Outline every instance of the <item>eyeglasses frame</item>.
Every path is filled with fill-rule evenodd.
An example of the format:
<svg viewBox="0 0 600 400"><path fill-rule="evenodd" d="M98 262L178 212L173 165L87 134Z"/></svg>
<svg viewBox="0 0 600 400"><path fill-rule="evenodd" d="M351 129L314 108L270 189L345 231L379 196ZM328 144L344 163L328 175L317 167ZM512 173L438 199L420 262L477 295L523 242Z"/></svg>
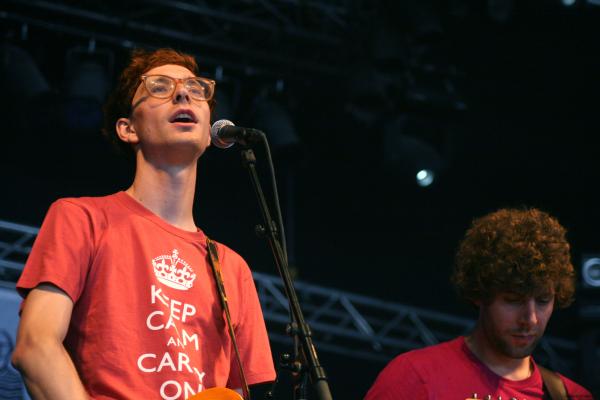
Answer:
<svg viewBox="0 0 600 400"><path fill-rule="evenodd" d="M214 97L215 93L215 89L216 83L214 80L203 77L196 76L184 78L175 78L167 75L157 74L153 74L149 75L142 75L140 79L143 83L146 90L150 96L155 98L166 99L171 97L175 92L177 84L181 84L185 87L185 82L191 79L194 80L199 80L209 84L211 91L211 95L209 98L201 99L197 99L192 96L193 100L204 101L210 101ZM148 87L147 78L156 76L161 77L167 78L173 82L172 88L169 94L163 97L156 96L156 95L151 93L150 89Z"/></svg>

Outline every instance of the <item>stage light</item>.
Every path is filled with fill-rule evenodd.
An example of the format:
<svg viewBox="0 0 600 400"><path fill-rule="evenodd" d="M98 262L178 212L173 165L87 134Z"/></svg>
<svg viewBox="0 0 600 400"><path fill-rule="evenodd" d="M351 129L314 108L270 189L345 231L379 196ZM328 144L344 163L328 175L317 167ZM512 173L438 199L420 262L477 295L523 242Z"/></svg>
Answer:
<svg viewBox="0 0 600 400"><path fill-rule="evenodd" d="M254 127L265 132L271 146L275 150L294 148L300 141L296 132L294 124L286 108L279 102L266 98L258 101L255 108L254 115Z"/></svg>
<svg viewBox="0 0 600 400"><path fill-rule="evenodd" d="M402 175L410 177L419 186L424 188L429 187L434 183L444 167L444 161L435 147L423 139L423 134L428 128L428 124L422 125L421 120L410 115L401 115L386 124L383 130L383 160L386 165Z"/></svg>
<svg viewBox="0 0 600 400"><path fill-rule="evenodd" d="M375 125L380 118L383 110L389 108L390 101L387 96L387 90L388 86L382 74L372 66L368 65L363 65L354 68L350 78L347 82L347 91L346 102L344 107L346 111L352 119L363 126L371 127Z"/></svg>
<svg viewBox="0 0 600 400"><path fill-rule="evenodd" d="M585 286L590 287L600 288L600 257L586 257L583 261L581 272L582 279Z"/></svg>
<svg viewBox="0 0 600 400"><path fill-rule="evenodd" d="M101 106L106 98L109 90L114 60L113 52L109 50L97 49L92 39L86 47L77 46L68 50L66 56L66 92L67 96L65 108L66 127L74 131L96 131L101 126L102 120Z"/></svg>
<svg viewBox="0 0 600 400"><path fill-rule="evenodd" d="M76 47L69 49L66 56L67 84L67 94L70 99L84 100L90 100L101 104L104 102L110 86L110 78L112 71L114 60L114 56L112 52L108 50L101 50L94 47L92 49L88 48Z"/></svg>
<svg viewBox="0 0 600 400"><path fill-rule="evenodd" d="M35 62L28 52L16 46L9 44L5 44L0 47L0 60L2 87L6 89L9 95L25 101L41 95L50 91L49 85Z"/></svg>
<svg viewBox="0 0 600 400"><path fill-rule="evenodd" d="M488 12L491 18L497 22L504 23L508 21L512 15L515 7L514 0L488 0L487 3Z"/></svg>
<svg viewBox="0 0 600 400"><path fill-rule="evenodd" d="M576 0L562 0L562 4L565 6L573 6L576 2Z"/></svg>
<svg viewBox="0 0 600 400"><path fill-rule="evenodd" d="M426 187L430 185L434 182L435 177L435 173L431 170L425 169L423 169L416 173L416 181L418 185L422 187Z"/></svg>

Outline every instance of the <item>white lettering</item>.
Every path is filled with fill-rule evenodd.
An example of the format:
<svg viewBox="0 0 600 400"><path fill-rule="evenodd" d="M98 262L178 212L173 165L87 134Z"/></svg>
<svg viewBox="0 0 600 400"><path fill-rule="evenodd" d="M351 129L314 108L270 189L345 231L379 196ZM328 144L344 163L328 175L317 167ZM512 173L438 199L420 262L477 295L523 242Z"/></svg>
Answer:
<svg viewBox="0 0 600 400"><path fill-rule="evenodd" d="M150 368L142 364L145 359L157 359L157 355L149 353L141 355L138 359L137 363L140 370L144 372L160 372L166 368L171 370L180 372L184 370L184 366L188 372L193 373L194 371L190 365L190 360L189 356L185 353L179 352L177 354L177 364L176 366L172 356L169 352L165 352L162 356L161 360L157 368L155 367ZM197 369L196 372L198 374Z"/></svg>
<svg viewBox="0 0 600 400"><path fill-rule="evenodd" d="M175 400L179 398L181 394L182 390L181 386L178 382L173 380L168 380L170 381L166 381L161 385L160 392L161 398L165 400ZM167 389L170 387L174 388L175 392L174 394L167 394Z"/></svg>
<svg viewBox="0 0 600 400"><path fill-rule="evenodd" d="M161 372L164 367L167 366L173 371L177 370L169 353L165 352L158 367L157 372Z"/></svg>
<svg viewBox="0 0 600 400"><path fill-rule="evenodd" d="M198 384L197 390L194 390L192 386L189 382L185 381L183 383L183 390L182 386L179 382L173 380L169 380L164 382L161 386L160 391L161 398L165 400L174 400L179 399L183 391L184 393L183 398L187 398L200 392L203 390L202 384Z"/></svg>
<svg viewBox="0 0 600 400"><path fill-rule="evenodd" d="M196 311L195 307L193 305L185 303L172 299L171 298L169 305L170 314L171 318L185 322L187 318L194 315ZM182 306L183 304L183 310Z"/></svg>
<svg viewBox="0 0 600 400"><path fill-rule="evenodd" d="M184 383L184 398L187 398L193 395L202 391L203 390L202 385L203 384L198 384L198 386L196 392L194 392L192 386L191 388L191 384L186 381Z"/></svg>
<svg viewBox="0 0 600 400"><path fill-rule="evenodd" d="M170 315L167 323L165 327L163 328L166 330L170 328L171 327L175 327L175 324L173 320L172 315Z"/></svg>
<svg viewBox="0 0 600 400"><path fill-rule="evenodd" d="M185 329L182 329L183 339L183 347L184 347L188 344L186 343L193 342L194 344L195 350L197 351L199 350L198 335L195 333L190 336L186 331Z"/></svg>
<svg viewBox="0 0 600 400"><path fill-rule="evenodd" d="M151 330L158 330L163 329L165 328L164 324L157 325L153 325L152 322L152 317L156 315L164 315L163 311L158 310L153 312L148 315L146 323L148 328Z"/></svg>
<svg viewBox="0 0 600 400"><path fill-rule="evenodd" d="M170 316L175 319L180 320L181 307L180 307L182 303L179 301L172 299L170 305Z"/></svg>
<svg viewBox="0 0 600 400"><path fill-rule="evenodd" d="M203 379L206 373L204 372L200 373L198 369L195 366L193 369L194 371L197 375L201 385L203 384Z"/></svg>
<svg viewBox="0 0 600 400"><path fill-rule="evenodd" d="M161 293L162 289L158 288L158 290L155 285L152 285L151 290L151 304L155 304L157 300L161 301L165 306L168 306L168 302L169 300L168 296L165 295Z"/></svg>
<svg viewBox="0 0 600 400"><path fill-rule="evenodd" d="M185 303L183 309L182 317L182 321L185 322L186 321L186 317L191 316L192 316L196 313L196 309L193 305Z"/></svg>
<svg viewBox="0 0 600 400"><path fill-rule="evenodd" d="M144 372L155 372L156 370L156 368L146 368L142 365L142 361L147 358L156 358L156 356L157 355L148 353L149 354L142 354L138 359L137 363L138 369Z"/></svg>
<svg viewBox="0 0 600 400"><path fill-rule="evenodd" d="M189 365L189 362L190 360L188 355L184 353L179 353L178 356L178 371L182 371L182 366L185 365L185 366L190 373L192 373L193 372Z"/></svg>
<svg viewBox="0 0 600 400"><path fill-rule="evenodd" d="M181 341L181 339L180 338L176 338L172 336L168 341L167 344L167 346L172 346L185 348L185 343Z"/></svg>

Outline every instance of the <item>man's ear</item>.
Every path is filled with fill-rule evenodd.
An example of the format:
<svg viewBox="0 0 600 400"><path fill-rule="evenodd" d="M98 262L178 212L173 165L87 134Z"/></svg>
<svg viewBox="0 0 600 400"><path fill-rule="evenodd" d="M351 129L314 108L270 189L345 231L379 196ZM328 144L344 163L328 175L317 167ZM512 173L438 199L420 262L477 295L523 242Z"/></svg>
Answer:
<svg viewBox="0 0 600 400"><path fill-rule="evenodd" d="M121 140L127 143L133 144L137 144L139 142L139 138L136 133L135 128L132 123L132 121L128 118L119 118L116 123L116 131L118 135Z"/></svg>

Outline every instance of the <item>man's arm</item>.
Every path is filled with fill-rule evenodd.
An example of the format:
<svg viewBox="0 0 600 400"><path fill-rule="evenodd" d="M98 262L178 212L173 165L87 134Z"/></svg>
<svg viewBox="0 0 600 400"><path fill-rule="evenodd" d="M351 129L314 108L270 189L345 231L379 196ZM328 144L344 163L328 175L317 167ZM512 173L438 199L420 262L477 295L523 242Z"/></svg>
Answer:
<svg viewBox="0 0 600 400"><path fill-rule="evenodd" d="M79 400L89 398L78 375L75 367L63 344L70 322L73 306L71 298L55 286L48 284L41 284L29 292L25 301L18 330L16 346L12 358L13 365L21 372L28 390L33 399L38 400L65 399Z"/></svg>

